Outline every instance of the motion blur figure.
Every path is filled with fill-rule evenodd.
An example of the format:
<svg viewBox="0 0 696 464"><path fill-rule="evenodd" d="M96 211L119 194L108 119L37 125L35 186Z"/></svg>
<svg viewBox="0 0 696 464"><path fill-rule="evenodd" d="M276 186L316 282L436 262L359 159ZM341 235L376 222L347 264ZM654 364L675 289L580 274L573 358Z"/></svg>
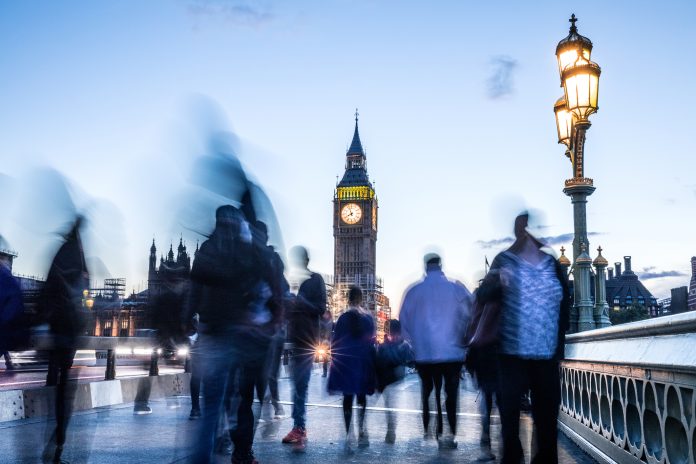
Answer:
<svg viewBox="0 0 696 464"><path fill-rule="evenodd" d="M401 308L399 316L404 336L413 346L416 366L421 380L421 388L425 437L429 439L429 397L435 387L438 416L438 443L441 448L456 448L457 409L460 374L465 356L465 350L461 343L470 317L471 294L463 284L449 280L442 271L440 255L429 253L424 257L426 276L406 292ZM449 426L449 434L443 435L442 414L439 396L439 390L443 382L446 396L445 404Z"/></svg>
<svg viewBox="0 0 696 464"><path fill-rule="evenodd" d="M176 354L179 346L186 346L188 341L185 335L182 319L187 311L189 284L189 277L187 269L182 266L177 266L160 265L161 285L150 289L150 302L146 314L146 326L154 331L154 340L156 345L151 355L151 360L148 364L149 370L149 376L140 378L134 404L134 414L139 415L149 414L153 412L148 403L151 391L152 381L151 377L158 376L158 360L160 356L166 359Z"/></svg>
<svg viewBox="0 0 696 464"><path fill-rule="evenodd" d="M0 355L4 356L5 366L4 374L11 372L14 368L9 351L23 349L28 343L28 326L24 311L24 305L20 286L18 281L11 273L9 257L5 259L5 255L0 254ZM0 245L3 241L2 236L0 236Z"/></svg>
<svg viewBox="0 0 696 464"><path fill-rule="evenodd" d="M393 318L389 322L389 332L383 344L378 345L376 361L377 366L377 390L383 395L387 418L387 432L384 441L389 444L394 444L396 439L396 414L393 410L396 406L396 387L404 378L406 374L406 365L413 365L414 355L411 346L403 337L400 322Z"/></svg>
<svg viewBox="0 0 696 464"><path fill-rule="evenodd" d="M305 247L297 246L290 249L290 258L294 273L302 279L296 297L287 309L288 329L288 339L293 345L293 355L291 363L293 390L293 409L292 413L294 425L292 429L281 441L285 444L292 444L295 452L304 452L307 444L306 417L306 406L308 387L315 355L315 351L320 335L320 319L326 310L327 300L325 283L321 275L308 270L309 255Z"/></svg>
<svg viewBox="0 0 696 464"><path fill-rule="evenodd" d="M234 448L232 462L238 464L257 464L252 451L254 428L254 419L252 407L255 386L263 369L274 328L274 306L270 302L273 296L267 263L259 254L252 241L252 234L242 213L235 207L227 205L217 209L215 229L209 238L202 244L194 262L191 274L191 310L200 316L198 351L203 370L203 417L199 424L198 441L194 459L197 464L210 462L217 424L229 382L234 380L232 373L237 372L239 399L235 425L229 429Z"/></svg>
<svg viewBox="0 0 696 464"><path fill-rule="evenodd" d="M532 413L538 446L531 463L558 463L557 446L557 420L560 401L559 362L562 358L565 344L565 333L568 328L570 299L567 278L557 260L543 250L544 245L528 231L529 213L522 213L515 219L514 230L516 240L510 248L498 254L477 293L481 302L498 301L501 306L498 355L499 388L498 399L502 428L503 450L502 463L517 464L523 460L523 451L519 437L520 399L524 393L531 389Z"/></svg>
<svg viewBox="0 0 696 464"><path fill-rule="evenodd" d="M376 385L375 370L375 325L372 315L362 307L362 290L356 286L350 286L348 293L348 308L337 320L331 347L333 358L328 383L328 392L339 392L343 394L343 410L346 434L344 450L347 454L353 453L353 444L354 438L351 430L353 401L357 398L358 410L358 447L369 447L369 439L366 424L366 396L374 393Z"/></svg>
<svg viewBox="0 0 696 464"><path fill-rule="evenodd" d="M82 308L83 291L89 288L89 275L87 269L80 235L80 231L83 221L82 217L77 217L69 231L63 238L63 242L53 260L45 283L37 303L37 313L40 319L48 323L52 337L52 346L49 356L49 363L46 386L55 386L55 412L56 426L44 450L44 461L51 459L55 463L64 462L61 458L66 440L66 432L72 409L77 381L69 379L69 373L76 353L78 336L84 335L86 323Z"/></svg>

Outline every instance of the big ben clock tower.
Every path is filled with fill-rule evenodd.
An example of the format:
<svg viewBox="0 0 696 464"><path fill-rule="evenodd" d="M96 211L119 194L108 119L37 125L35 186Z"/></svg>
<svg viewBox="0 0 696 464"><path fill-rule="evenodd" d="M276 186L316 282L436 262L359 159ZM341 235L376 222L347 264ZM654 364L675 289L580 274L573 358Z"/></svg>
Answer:
<svg viewBox="0 0 696 464"><path fill-rule="evenodd" d="M366 157L360 140L358 128L358 114L356 109L354 135L346 156L345 172L334 193L333 206L333 227L335 244L334 251L334 289L339 301L334 302L337 310L345 309L345 292L350 285L357 285L363 289L365 308L375 312L380 304L380 298L383 299L381 284L376 277L376 248L378 217L378 204L374 189L367 172Z"/></svg>

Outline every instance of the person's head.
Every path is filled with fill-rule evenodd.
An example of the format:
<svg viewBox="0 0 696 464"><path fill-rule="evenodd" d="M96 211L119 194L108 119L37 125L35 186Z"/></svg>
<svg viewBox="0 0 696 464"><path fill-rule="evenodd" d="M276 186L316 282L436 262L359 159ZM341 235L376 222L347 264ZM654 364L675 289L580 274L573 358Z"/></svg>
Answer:
<svg viewBox="0 0 696 464"><path fill-rule="evenodd" d="M241 217L239 210L231 205L223 205L216 209L216 229L223 229L230 230L237 232L239 228Z"/></svg>
<svg viewBox="0 0 696 464"><path fill-rule="evenodd" d="M354 285L349 288L348 295L348 302L350 306L358 306L362 304L363 299L362 290L360 287Z"/></svg>
<svg viewBox="0 0 696 464"><path fill-rule="evenodd" d="M529 219L529 215L526 211L521 213L515 218L514 227L514 234L516 239L518 240L527 236L528 235L527 228Z"/></svg>
<svg viewBox="0 0 696 464"><path fill-rule="evenodd" d="M427 253L424 257L424 263L426 271L431 270L440 270L442 265L441 264L441 260L440 256L436 253Z"/></svg>
<svg viewBox="0 0 696 464"><path fill-rule="evenodd" d="M401 337L401 325L399 320L395 319L390 319L388 323L388 327L390 339L394 340L396 339L400 339Z"/></svg>
<svg viewBox="0 0 696 464"><path fill-rule="evenodd" d="M255 240L264 245L268 243L268 232L267 227L265 223L259 220L254 223L253 231L253 235Z"/></svg>
<svg viewBox="0 0 696 464"><path fill-rule="evenodd" d="M295 246L289 250L289 257L291 265L297 268L301 268L303 269L307 268L309 261L309 257L308 252L306 248L302 246Z"/></svg>

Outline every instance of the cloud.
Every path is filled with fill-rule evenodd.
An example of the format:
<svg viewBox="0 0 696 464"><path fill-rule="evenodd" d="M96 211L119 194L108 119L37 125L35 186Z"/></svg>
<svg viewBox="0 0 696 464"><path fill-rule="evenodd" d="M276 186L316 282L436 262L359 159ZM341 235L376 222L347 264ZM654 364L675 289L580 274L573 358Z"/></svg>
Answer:
<svg viewBox="0 0 696 464"><path fill-rule="evenodd" d="M516 60L508 56L501 55L491 58L490 65L491 71L487 81L488 95L489 99L497 99L514 94L514 72L518 65Z"/></svg>
<svg viewBox="0 0 696 464"><path fill-rule="evenodd" d="M540 237L540 240L548 246L553 246L572 242L574 235L572 232L553 236ZM477 245L484 249L500 247L506 245L510 245L514 242L514 238L510 237L504 237L504 238L485 240L480 240L476 241ZM597 232L589 232L588 237L598 236L603 234Z"/></svg>
<svg viewBox="0 0 696 464"><path fill-rule="evenodd" d="M188 4L187 11L191 16L198 17L215 17L241 25L254 26L258 26L268 22L274 19L274 15L268 10L241 0L191 0Z"/></svg>
<svg viewBox="0 0 696 464"><path fill-rule="evenodd" d="M654 266L644 268L642 272L637 272L638 277L642 280L646 280L663 278L668 277L683 277L688 275L684 272L671 270L667 271L656 271Z"/></svg>

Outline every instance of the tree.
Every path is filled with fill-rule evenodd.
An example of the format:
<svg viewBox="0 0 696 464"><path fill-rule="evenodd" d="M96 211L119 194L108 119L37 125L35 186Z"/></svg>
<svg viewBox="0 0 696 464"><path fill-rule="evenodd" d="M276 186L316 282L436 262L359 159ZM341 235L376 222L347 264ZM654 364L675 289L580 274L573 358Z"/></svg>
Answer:
<svg viewBox="0 0 696 464"><path fill-rule="evenodd" d="M650 316L648 309L644 306L638 303L634 303L627 308L616 311L610 311L610 315L609 315L612 325L622 324L637 321L648 319Z"/></svg>

